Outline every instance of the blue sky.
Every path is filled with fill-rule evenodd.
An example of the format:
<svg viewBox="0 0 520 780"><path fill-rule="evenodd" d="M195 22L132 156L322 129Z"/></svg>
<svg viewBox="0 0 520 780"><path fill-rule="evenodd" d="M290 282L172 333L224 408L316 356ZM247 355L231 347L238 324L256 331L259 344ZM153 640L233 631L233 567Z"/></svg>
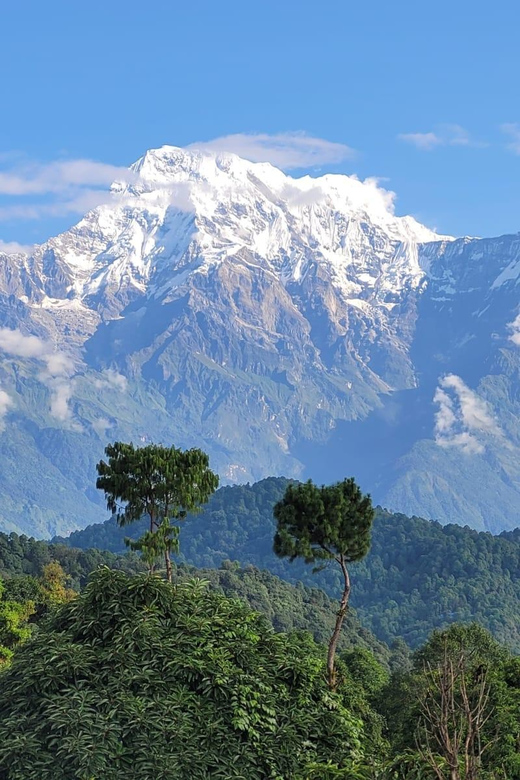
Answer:
<svg viewBox="0 0 520 780"><path fill-rule="evenodd" d="M302 158L303 169L291 173L334 171L381 178L384 186L397 192L396 212L411 214L444 234L494 235L520 231L520 104L518 87L520 72L520 6L511 0L494 2L375 0L353 3L348 0L263 0L259 2L200 0L185 2L94 0L83 3L60 0L5 0L0 33L0 241L27 244L42 240L74 223L90 202L91 189L105 187L116 167L129 165L147 149L165 144L183 145L238 134L237 148L244 149L244 134L276 135L297 132L356 150L352 153L325 144L312 146L314 163ZM269 138L263 141L269 155Z"/></svg>

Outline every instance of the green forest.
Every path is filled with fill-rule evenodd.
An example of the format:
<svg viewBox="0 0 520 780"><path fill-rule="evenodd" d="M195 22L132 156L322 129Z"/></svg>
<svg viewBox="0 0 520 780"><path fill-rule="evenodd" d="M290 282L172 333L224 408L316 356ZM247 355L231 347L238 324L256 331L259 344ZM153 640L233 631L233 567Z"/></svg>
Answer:
<svg viewBox="0 0 520 780"><path fill-rule="evenodd" d="M366 558L352 565L353 586L351 604L355 607L363 625L371 629L378 638L388 644L401 637L414 649L425 641L432 630L456 622L477 622L491 631L495 637L516 652L520 652L520 530L497 536L452 524L446 526L416 517L411 518L377 508L372 531L371 546ZM177 559L198 567L215 568L228 560L270 571L288 582L318 586L334 598L338 593L339 575L331 568L314 575L309 568L298 561L290 563L273 554L273 537L275 530L273 507L285 492L288 481L282 478L270 478L255 484L220 488L211 498L202 512L189 518L182 528L182 544ZM120 528L113 517L104 523L90 526L59 542L83 549L94 548L120 553L126 551L124 537L138 537L145 524Z"/></svg>
<svg viewBox="0 0 520 780"><path fill-rule="evenodd" d="M237 780L520 780L520 679L518 593L518 542L514 533L498 537L376 510L352 479L322 487L279 479L218 490L203 453L150 446L140 449L124 445L107 448L108 463L100 463L98 484L114 513L108 522L51 542L0 533L0 780L121 780L233 778Z"/></svg>

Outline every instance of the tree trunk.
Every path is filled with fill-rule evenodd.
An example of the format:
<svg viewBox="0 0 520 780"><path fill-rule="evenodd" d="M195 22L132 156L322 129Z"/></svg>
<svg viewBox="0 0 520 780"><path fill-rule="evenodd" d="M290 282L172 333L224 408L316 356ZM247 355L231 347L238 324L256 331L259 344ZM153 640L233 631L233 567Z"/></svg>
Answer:
<svg viewBox="0 0 520 780"><path fill-rule="evenodd" d="M166 573L167 581L172 584L172 566L170 556L170 552L167 548L165 551L165 557Z"/></svg>
<svg viewBox="0 0 520 780"><path fill-rule="evenodd" d="M153 534L154 530L154 518L152 510L149 511L150 523L150 534ZM155 564L153 561L149 561L148 565L149 567L149 574L153 574L155 570Z"/></svg>
<svg viewBox="0 0 520 780"><path fill-rule="evenodd" d="M329 643L327 663L327 669L329 686L331 690L336 690L335 654L342 626L347 610L351 586L348 571L342 554L337 560L341 567L344 578L344 589L340 603L340 607L337 613L335 627Z"/></svg>

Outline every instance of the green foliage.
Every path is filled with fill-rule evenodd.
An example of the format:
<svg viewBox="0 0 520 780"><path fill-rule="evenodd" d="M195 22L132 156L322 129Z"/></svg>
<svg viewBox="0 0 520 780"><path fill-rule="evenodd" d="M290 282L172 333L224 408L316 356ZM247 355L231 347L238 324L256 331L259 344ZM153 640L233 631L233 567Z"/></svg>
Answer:
<svg viewBox="0 0 520 780"><path fill-rule="evenodd" d="M414 753L417 741L424 749L425 732L419 726L422 721L421 712L421 702L425 696L433 699L440 694L432 684L436 670L447 660L452 662L458 671L463 663L470 698L477 689L484 674L489 691L489 700L486 710L486 720L482 735L483 744L489 746L483 756L483 777L506 778L510 780L520 780L520 659L511 657L505 648L498 644L489 633L477 624L465 625L455 624L442 631L435 631L424 646L415 653L413 667L409 672L395 674L379 696L379 708L385 717L388 728L388 735L394 751Z"/></svg>
<svg viewBox="0 0 520 780"><path fill-rule="evenodd" d="M342 625L346 614L351 587L347 564L360 560L366 555L370 546L370 532L374 516L370 496L362 494L353 478L328 486L318 487L310 480L304 484L293 483L288 485L284 497L274 506L273 513L277 523L273 547L275 554L282 558L287 557L292 562L299 557L307 563L323 562L314 571L319 571L327 562L334 561L339 564L343 577L342 595L333 631L329 643L327 664L329 684L332 689L336 687L335 656Z"/></svg>
<svg viewBox="0 0 520 780"><path fill-rule="evenodd" d="M8 663L12 658L14 649L23 642L30 636L30 629L27 624L28 619L35 610L35 604L31 601L26 601L21 603L10 599L6 594L6 590L4 582L0 580L0 667Z"/></svg>
<svg viewBox="0 0 520 780"><path fill-rule="evenodd" d="M178 552L179 548L179 527L171 524L169 518L164 518L155 524L154 530L146 530L138 540L124 539L131 550L141 553L142 560L148 565L149 571L153 572L159 559L165 554L167 557L167 576L170 580L171 565L169 558L169 554Z"/></svg>
<svg viewBox="0 0 520 780"><path fill-rule="evenodd" d="M320 650L307 635L276 635L266 621L239 602L208 591L203 582L194 581L173 587L154 576L129 577L119 572L101 568L79 598L61 607L17 653L11 666L0 678L0 779L9 780L68 780L73 777L109 780L139 778L206 780L211 777L279 780L305 774L309 763L326 763L331 754L338 768L346 768L366 747L361 721L349 710L341 693L331 694L324 681L324 665Z"/></svg>
<svg viewBox="0 0 520 780"><path fill-rule="evenodd" d="M353 479L346 479L333 485L317 487L311 480L303 484L293 483L288 485L285 495L274 507L273 512L277 525L274 541L274 552L280 557L288 557L291 562L300 557L307 563L332 560L342 558L345 563L361 560L368 552L370 545L370 532L374 516L374 512L369 495L364 496Z"/></svg>
<svg viewBox="0 0 520 780"><path fill-rule="evenodd" d="M352 679L369 699L374 699L388 683L389 677L387 669L381 664L370 650L358 646L343 654L342 659L347 666L349 675Z"/></svg>
<svg viewBox="0 0 520 780"><path fill-rule="evenodd" d="M370 551L362 561L351 565L354 586L351 601L364 625L389 645L400 636L413 648L422 644L434 628L441 628L451 623L476 621L491 631L496 638L520 653L520 600L518 586L520 579L520 531L496 536L456 525L443 526L435 522L388 512L379 508L373 524ZM254 484L222 488L215 493L202 513L191 519L183 530L182 560L199 567L219 567L225 559L237 560L243 565L250 563L261 569L266 569L292 583L301 582L324 589L331 596L341 587L341 575L330 568L314 575L298 559L291 564L272 553L272 540L277 527L272 515L274 505L283 497L289 481L282 478L270 478ZM80 548L96 547L117 552L124 550L124 534L113 520L73 533L67 543ZM141 533L146 524L137 524L135 534Z"/></svg>
<svg viewBox="0 0 520 780"><path fill-rule="evenodd" d="M283 496L289 481L284 478L268 478L252 485L223 486L211 496L207 504L183 529L183 546L180 558L199 567L219 567L224 560L235 560L273 570L269 563L283 567L272 551L275 522L273 518L273 507ZM116 553L125 552L125 533L136 539L150 524L144 519L124 531L118 525L114 515L103 523L92 525L65 538L59 537L54 541L83 549L96 548Z"/></svg>
<svg viewBox="0 0 520 780"><path fill-rule="evenodd" d="M260 691L283 701L299 712L296 719L322 747L301 747L305 762L286 775L299 780L433 780L432 771L415 747L421 700L425 689L424 664L438 664L448 647L454 658L463 651L472 674L479 675L483 664L489 679L492 714L485 734L490 743L481 780L520 780L520 659L514 657L478 625L457 625L435 632L411 660L405 644L397 640L390 651L359 625L351 610L339 646L337 694L325 695L323 651L306 634L274 636L266 622L248 623L246 601L262 612L277 630L310 629L318 641L327 641L334 618L332 601L322 591L299 584L294 588L268 572L226 561L219 569L198 570L182 564L176 570L176 590L154 578L136 579L136 589L130 587L134 581L116 571L110 574L95 599L92 588L54 616L47 617L31 641L13 645L16 678L9 678L10 671L0 675L0 756L0 780L74 776L97 780L102 777L195 777L185 757L163 765L159 753L170 756L161 716L173 724L183 712L182 728L169 736L172 744L179 734L181 747L191 751L197 727L204 747L214 739L226 742L225 761L237 742L228 744L229 709L212 698L199 710L166 675L165 684L177 698L174 705L159 687L159 665L181 670L181 681L200 679L207 667L208 690L216 686L222 692L245 673L246 697L234 703L248 714L249 698ZM103 558L111 566L137 570L143 565L135 555L117 556L97 551L80 551L23 537L0 535L0 569L5 577L3 599L10 601L38 600L45 567L55 559L78 584ZM324 706L338 707L348 738L347 743L318 729L311 713L322 719ZM282 659L298 669L299 679L313 691L299 692L297 706L282 681ZM214 764L204 777L256 777L248 769ZM164 587L183 601L163 620L159 618ZM238 673L225 677L222 665L231 651L245 660ZM252 749L261 745L243 734L238 755L249 761ZM242 645L249 630L258 637L259 654L253 663L251 644ZM134 750L144 753L146 738L153 748L133 768ZM3 738L1 729L17 720L11 741ZM144 731L137 739L129 724L137 717ZM155 583L160 590L144 597L143 582ZM17 687L15 697L1 688L5 678ZM210 581L211 591L193 583L194 575ZM141 684L151 685L153 706L142 692ZM256 758L259 776L266 771L263 757ZM133 744L121 742L121 732L126 728ZM269 756L267 734L260 749ZM147 723L154 730L157 746L149 735ZM260 522L251 503L245 508ZM226 601L219 592L242 599ZM194 749L196 772L199 753ZM291 738L300 733L295 725ZM300 675L300 660L306 671Z"/></svg>
<svg viewBox="0 0 520 780"><path fill-rule="evenodd" d="M69 579L70 586L77 590L86 583L90 572L102 565L132 573L146 570L138 555L131 553L119 555L97 549L84 550L71 547L65 544L55 544L25 536L19 536L15 533L7 534L0 533L0 575L9 579L8 588L13 587L12 580L16 576L16 587L26 589L30 592L34 587L34 578L43 577L45 566L54 561L58 562ZM19 579L28 577L33 579ZM13 598L18 598L13 593Z"/></svg>
<svg viewBox="0 0 520 780"><path fill-rule="evenodd" d="M7 600L14 601L21 603L26 602L32 602L36 603L42 600L42 589L41 584L37 578L30 575L16 575L10 577L3 582L3 592L2 596Z"/></svg>
<svg viewBox="0 0 520 780"><path fill-rule="evenodd" d="M171 520L183 520L189 512L194 512L205 502L218 486L218 478L209 468L209 457L199 449L184 450L152 444L136 449L132 443L115 442L104 449L109 461L97 463L98 478L95 487L104 491L108 507L116 517L118 524L124 526L147 517L149 521L149 529L136 541L129 540L130 547L141 552L151 571L159 558L165 556L167 576L171 581L170 553L178 551L178 526L171 524Z"/></svg>
<svg viewBox="0 0 520 780"><path fill-rule="evenodd" d="M495 666L505 660L508 655L507 651L496 641L488 631L477 623L467 625L455 624L444 630L434 630L425 644L414 655L414 667L419 670L426 664L436 665L442 662L446 654L454 661L463 656L466 663L472 668L483 664Z"/></svg>
<svg viewBox="0 0 520 780"><path fill-rule="evenodd" d="M321 590L304 586L301 582L294 586L266 571L260 571L250 565L241 569L238 563L224 562L220 569L197 569L183 565L177 568L175 580L182 581L196 576L208 581L212 588L229 597L240 598L248 602L252 609L265 615L276 631L288 632L295 631L309 631L317 643L326 644L334 627L336 603ZM387 646L377 640L372 633L361 626L354 610L350 609L345 620L345 628L340 638L339 651L365 650L378 659L385 668L391 664L393 657Z"/></svg>
<svg viewBox="0 0 520 780"><path fill-rule="evenodd" d="M218 569L203 569L182 565L176 569L176 578L182 580L198 577L209 581L220 593L247 601L254 610L264 613L277 631L309 630L317 642L326 642L333 627L333 602L322 590L305 586L301 582L294 586L266 571L260 571L251 565L241 569L239 564L227 561ZM48 605L43 603L40 578L44 576L45 567L53 561L58 562L68 579L69 587L76 591L87 582L89 574L101 565L130 573L141 573L147 568L139 557L133 553L119 555L94 549L80 550L61 544L52 544L13 534L8 536L0 533L0 575L5 576L5 593L8 600L21 602L33 600L37 606L37 614L31 621L45 613ZM370 649L386 664L393 664L393 658L385 644L378 641L371 632L361 626L354 610L350 610L346 620L346 629L340 641L340 650L359 646Z"/></svg>
<svg viewBox="0 0 520 780"><path fill-rule="evenodd" d="M0 666L9 663L12 658L14 650L31 636L32 623L36 622L52 607L72 600L77 594L71 589L66 587L68 578L58 562L54 561L44 565L41 577L37 578L29 576L15 576L5 580L0 580Z"/></svg>

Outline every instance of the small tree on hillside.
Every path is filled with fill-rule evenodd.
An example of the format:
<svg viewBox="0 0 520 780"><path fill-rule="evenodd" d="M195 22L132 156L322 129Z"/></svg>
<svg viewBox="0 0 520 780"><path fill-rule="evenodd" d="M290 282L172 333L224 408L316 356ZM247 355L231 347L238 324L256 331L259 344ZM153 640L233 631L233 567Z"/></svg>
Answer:
<svg viewBox="0 0 520 780"><path fill-rule="evenodd" d="M421 700L422 730L422 746L418 740L419 751L439 780L444 780L444 772L440 769L437 756L441 755L449 769L450 780L478 780L482 775L482 755L492 746L492 742L483 740L484 729L493 712L489 702L489 688L487 668L482 664L476 672L469 672L467 660L463 652L454 660L446 650L442 663L435 667L428 663L424 669L426 689Z"/></svg>
<svg viewBox="0 0 520 780"><path fill-rule="evenodd" d="M512 727L514 734L515 722L507 724L507 707L500 704L507 690L503 680L499 682L507 654L486 630L477 624L461 625L454 624L446 629L434 631L426 644L415 656L415 671L418 684L417 697L420 713L416 738L417 747L424 760L433 770L437 779L444 780L445 775L436 766L439 756L447 767L449 780L477 780L481 778L510 776L505 770L503 775L499 764L506 756L494 756L487 760L488 753L494 749L499 737ZM493 770L489 776L490 763Z"/></svg>
<svg viewBox="0 0 520 780"><path fill-rule="evenodd" d="M335 655L341 629L347 610L351 587L347 564L362 559L368 552L370 545L370 535L374 514L370 496L362 494L354 479L350 478L333 485L318 487L310 479L306 484L290 484L284 496L274 507L274 516L277 522L277 529L274 539L274 552L280 557L287 557L292 561L297 558L303 558L306 563L318 563L314 570L319 570L330 561L334 561L340 566L343 577L344 586L334 630L329 643L327 666L329 684L332 689L336 687L335 664Z"/></svg>
<svg viewBox="0 0 520 780"><path fill-rule="evenodd" d="M116 516L118 524L124 526L145 517L149 518L149 529L136 541L126 541L132 549L141 551L152 572L159 557L164 556L167 580L172 582L171 552L178 552L178 539L179 527L170 522L184 519L188 512L197 511L209 498L218 486L218 477L209 468L208 455L199 449L184 450L156 445L135 448L133 444L115 442L104 449L109 461L97 463L98 478L95 486L104 491L108 507Z"/></svg>

